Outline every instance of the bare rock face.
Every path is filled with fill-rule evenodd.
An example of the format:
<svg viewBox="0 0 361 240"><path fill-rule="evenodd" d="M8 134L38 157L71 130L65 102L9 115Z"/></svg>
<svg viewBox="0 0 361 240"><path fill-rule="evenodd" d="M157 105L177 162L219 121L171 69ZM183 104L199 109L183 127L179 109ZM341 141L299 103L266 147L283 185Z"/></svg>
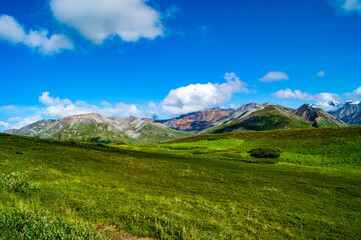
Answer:
<svg viewBox="0 0 361 240"><path fill-rule="evenodd" d="M183 131L189 131L204 132L215 127L225 124L231 123L242 118L246 117L252 113L264 109L269 103L261 105L254 103L249 103L251 104L246 104L237 109L230 109L216 108L208 109L201 111L187 114L179 117L166 120L160 120L144 119L142 120L163 124L170 128Z"/></svg>
<svg viewBox="0 0 361 240"><path fill-rule="evenodd" d="M337 111L333 111L329 113L332 114L332 115L351 125L361 125L361 104L360 102L356 102L350 101L348 103L347 101L341 109L340 107Z"/></svg>
<svg viewBox="0 0 361 240"><path fill-rule="evenodd" d="M226 118L230 116L230 115L234 110L230 109L215 108L209 109L197 112L191 113L167 120L155 120L154 122L162 124L170 128L183 131L200 131L209 127L214 123Z"/></svg>

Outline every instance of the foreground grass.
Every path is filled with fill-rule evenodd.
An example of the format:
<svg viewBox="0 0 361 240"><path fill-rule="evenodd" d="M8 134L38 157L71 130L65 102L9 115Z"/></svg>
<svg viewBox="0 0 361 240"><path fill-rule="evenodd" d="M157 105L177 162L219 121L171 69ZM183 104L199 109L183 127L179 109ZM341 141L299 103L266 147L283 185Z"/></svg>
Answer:
<svg viewBox="0 0 361 240"><path fill-rule="evenodd" d="M282 164L290 164L303 166L329 168L352 172L361 172L361 127L341 127L339 128L305 129L238 133L219 134L201 135L189 138L178 140L168 144L137 146L131 145L121 147L123 148L151 152L166 152L170 154L187 155L197 155L198 157L240 161L249 162L258 162L246 152L259 147L277 148L282 152L281 157L276 161ZM264 159L260 161L264 161L273 162L269 159Z"/></svg>
<svg viewBox="0 0 361 240"><path fill-rule="evenodd" d="M140 236L146 236L164 239L361 239L361 175L358 170L360 165L360 136L361 128L343 128L330 130L299 130L264 133L254 133L202 136L173 143L150 146L133 146L120 149L94 145L49 141L5 135L0 135L0 170L5 173L27 171L31 182L36 182L37 187L35 191L27 192L16 192L3 189L0 198L0 208L39 212L46 211L67 221L87 222L99 228L117 229L119 233L126 232ZM278 147L283 151L279 163L273 164L263 160L256 162L249 157L245 151L257 146ZM302 153L305 159L311 159L304 163L301 157ZM327 158L317 159L324 154Z"/></svg>

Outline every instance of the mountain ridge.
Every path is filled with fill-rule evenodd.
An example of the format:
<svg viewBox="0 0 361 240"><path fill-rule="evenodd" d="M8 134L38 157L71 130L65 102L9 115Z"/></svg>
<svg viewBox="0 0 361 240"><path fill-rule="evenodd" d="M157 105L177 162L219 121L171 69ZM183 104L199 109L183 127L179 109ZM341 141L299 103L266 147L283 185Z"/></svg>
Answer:
<svg viewBox="0 0 361 240"><path fill-rule="evenodd" d="M97 113L83 114L65 117L54 120L42 120L19 129L12 129L5 132L11 134L36 137L58 139L73 139L83 141L99 142L154 143L175 140L184 137L192 136L196 134L209 133L217 133L247 131L255 131L285 129L300 128L346 126L348 125L334 116L321 109L312 107L312 105L305 104L296 109L294 109L270 103L259 104L255 103L249 103L235 109L217 107L187 114L177 117L169 119L158 120L148 119L142 119L132 116L126 118L118 117L111 117L107 118ZM357 114L357 110L353 111Z"/></svg>
<svg viewBox="0 0 361 240"><path fill-rule="evenodd" d="M42 120L26 126L20 129L12 129L5 131L5 133L25 136L46 138L59 139L71 139L84 141L103 142L105 143L116 142L136 143L157 142L173 140L183 137L192 136L193 134L178 131L159 124L147 122L132 116L127 118L115 117L108 118L96 113L92 113L88 114L82 114L70 116L64 118L60 118L56 120Z"/></svg>

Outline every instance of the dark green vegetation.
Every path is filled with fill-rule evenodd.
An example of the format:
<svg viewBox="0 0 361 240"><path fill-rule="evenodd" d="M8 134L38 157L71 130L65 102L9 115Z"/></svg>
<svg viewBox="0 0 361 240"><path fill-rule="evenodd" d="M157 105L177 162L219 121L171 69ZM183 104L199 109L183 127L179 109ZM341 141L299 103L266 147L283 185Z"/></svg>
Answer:
<svg viewBox="0 0 361 240"><path fill-rule="evenodd" d="M279 158L281 153L280 150L271 148L255 148L257 149L253 149L247 152L253 157L256 158Z"/></svg>
<svg viewBox="0 0 361 240"><path fill-rule="evenodd" d="M0 167L2 173L28 172L30 184L37 184L37 190L28 192L18 192L5 188L1 188L0 209L21 209L20 217L26 210L41 214L45 211L67 223L88 222L95 227L113 229L109 234L128 232L134 235L154 237L164 239L361 239L361 127L310 129L203 135L170 143L155 145L115 145L111 147L98 144L53 141L0 134ZM282 152L276 163L269 159L255 159L247 151L259 148L277 148Z"/></svg>

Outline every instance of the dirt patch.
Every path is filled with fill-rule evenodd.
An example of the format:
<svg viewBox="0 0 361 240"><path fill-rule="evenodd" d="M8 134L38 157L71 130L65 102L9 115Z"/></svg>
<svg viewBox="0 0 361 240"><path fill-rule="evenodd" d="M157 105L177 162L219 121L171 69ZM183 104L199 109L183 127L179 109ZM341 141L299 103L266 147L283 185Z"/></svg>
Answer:
<svg viewBox="0 0 361 240"><path fill-rule="evenodd" d="M121 236L115 237L111 237L111 239L116 240L155 240L154 238L142 237L133 236L133 235L126 233L125 233Z"/></svg>
<svg viewBox="0 0 361 240"><path fill-rule="evenodd" d="M97 229L97 232L103 235L105 235L109 238L113 240L156 240L155 238L143 237L141 237L135 236L126 232L121 231L117 230L114 226L109 226L105 227L101 226L97 226L96 231Z"/></svg>

